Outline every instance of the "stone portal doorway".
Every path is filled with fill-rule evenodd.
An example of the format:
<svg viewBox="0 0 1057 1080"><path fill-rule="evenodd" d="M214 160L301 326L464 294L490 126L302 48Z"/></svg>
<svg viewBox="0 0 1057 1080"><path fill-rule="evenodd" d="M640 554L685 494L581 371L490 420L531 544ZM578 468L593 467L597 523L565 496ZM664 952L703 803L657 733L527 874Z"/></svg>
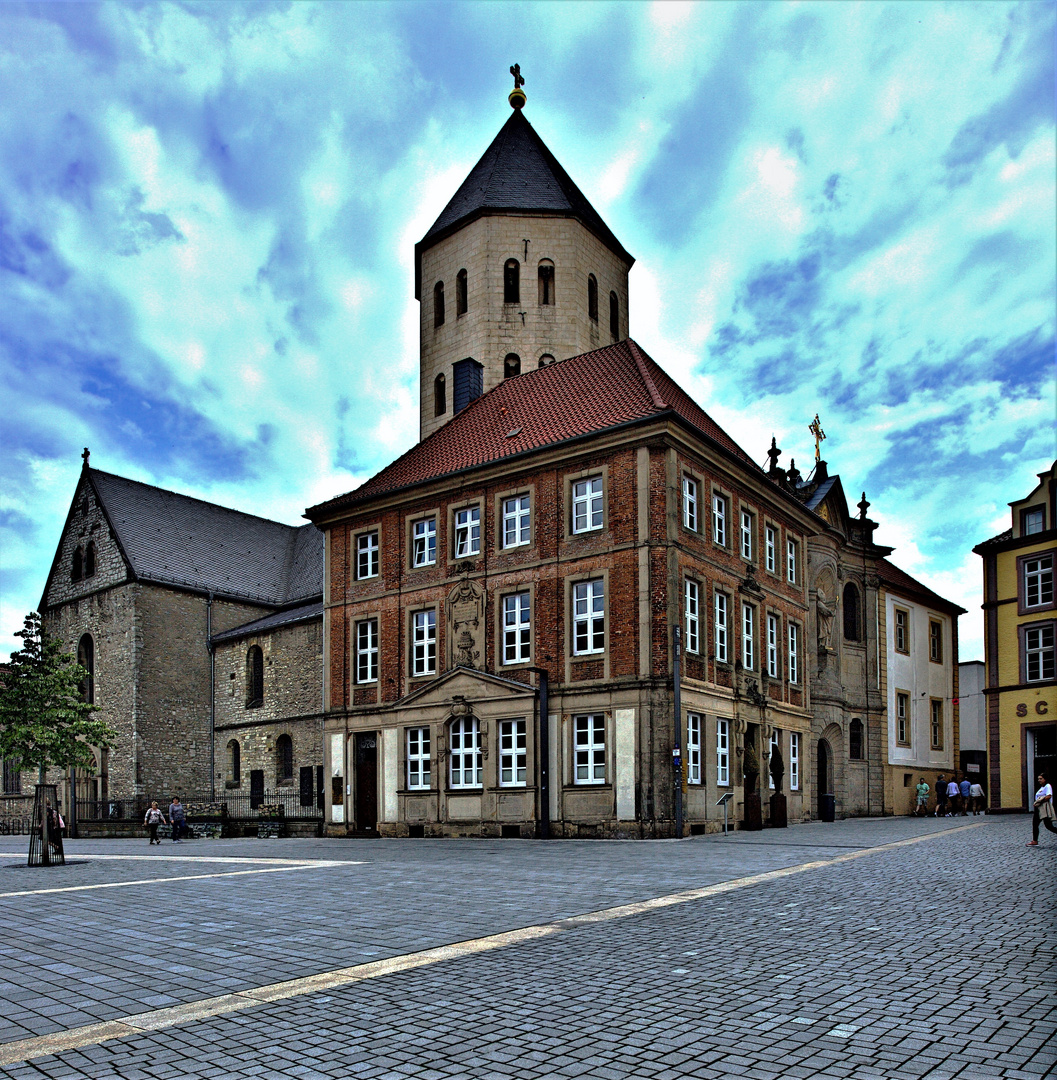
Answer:
<svg viewBox="0 0 1057 1080"><path fill-rule="evenodd" d="M355 805L354 809L356 829L367 832L375 832L378 818L377 803L378 790L377 785L377 735L372 733L356 733L355 738Z"/></svg>
<svg viewBox="0 0 1057 1080"><path fill-rule="evenodd" d="M835 797L833 793L833 760L832 749L828 741L824 738L820 738L817 745L817 768L816 775L819 820L832 822L834 818Z"/></svg>

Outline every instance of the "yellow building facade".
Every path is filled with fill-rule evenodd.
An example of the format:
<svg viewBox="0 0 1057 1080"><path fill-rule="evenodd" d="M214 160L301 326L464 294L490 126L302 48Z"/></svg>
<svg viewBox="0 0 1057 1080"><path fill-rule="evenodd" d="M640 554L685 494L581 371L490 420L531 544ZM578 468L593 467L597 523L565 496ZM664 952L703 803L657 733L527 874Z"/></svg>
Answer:
<svg viewBox="0 0 1057 1080"><path fill-rule="evenodd" d="M1024 498L1011 502L1011 528L974 548L984 562L985 676L984 692L987 704L992 809L1013 811L1029 809L1040 772L1052 783L1057 782L1057 599L1054 588L1054 571L1057 560L1057 461L1038 477L1038 485Z"/></svg>

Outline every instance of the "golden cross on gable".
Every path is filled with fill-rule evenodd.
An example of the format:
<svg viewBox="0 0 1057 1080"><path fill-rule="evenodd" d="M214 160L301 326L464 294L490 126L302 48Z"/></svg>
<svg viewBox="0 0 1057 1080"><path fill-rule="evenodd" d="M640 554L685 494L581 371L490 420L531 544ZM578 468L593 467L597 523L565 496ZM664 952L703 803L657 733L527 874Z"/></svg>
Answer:
<svg viewBox="0 0 1057 1080"><path fill-rule="evenodd" d="M515 90L519 89L526 84L520 73L520 63L516 63L508 69L514 78L514 86Z"/></svg>
<svg viewBox="0 0 1057 1080"><path fill-rule="evenodd" d="M815 457L816 463L821 460L820 449L820 443L826 439L826 435L821 425L818 413L816 413L813 421L809 426L809 431L813 434L815 442Z"/></svg>

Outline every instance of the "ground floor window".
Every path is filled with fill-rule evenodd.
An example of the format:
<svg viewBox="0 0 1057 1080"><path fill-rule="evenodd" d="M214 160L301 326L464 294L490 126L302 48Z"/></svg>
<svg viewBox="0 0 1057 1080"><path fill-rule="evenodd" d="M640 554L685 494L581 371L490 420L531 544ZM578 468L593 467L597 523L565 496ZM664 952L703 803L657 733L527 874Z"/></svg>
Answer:
<svg viewBox="0 0 1057 1080"><path fill-rule="evenodd" d="M702 783L701 760L701 715L690 712L687 717L687 738L686 742L687 760L687 782L691 784L698 784Z"/></svg>
<svg viewBox="0 0 1057 1080"><path fill-rule="evenodd" d="M606 778L605 747L605 716L601 713L594 713L575 717L575 745L574 749L575 761L574 781L578 784L603 784Z"/></svg>
<svg viewBox="0 0 1057 1080"><path fill-rule="evenodd" d="M800 734L795 732L790 734L790 789L796 792L800 787L800 758L801 738Z"/></svg>
<svg viewBox="0 0 1057 1080"><path fill-rule="evenodd" d="M780 752L780 734L777 729L771 732L770 740L769 757L767 770L769 786L771 790L775 790L775 782L770 766L774 759L775 751Z"/></svg>
<svg viewBox="0 0 1057 1080"><path fill-rule="evenodd" d="M500 786L520 786L526 783L527 760L526 741L526 720L521 719L503 721L499 723L500 779Z"/></svg>
<svg viewBox="0 0 1057 1080"><path fill-rule="evenodd" d="M412 789L428 789L430 785L431 754L430 749L430 727L415 727L407 729L407 788Z"/></svg>
<svg viewBox="0 0 1057 1080"><path fill-rule="evenodd" d="M451 739L451 760L450 783L452 788L463 788L480 787L483 782L483 773L480 730L478 720L473 717L454 720L450 727Z"/></svg>
<svg viewBox="0 0 1057 1080"><path fill-rule="evenodd" d="M729 786L729 720L719 719L717 723L717 785L724 786Z"/></svg>

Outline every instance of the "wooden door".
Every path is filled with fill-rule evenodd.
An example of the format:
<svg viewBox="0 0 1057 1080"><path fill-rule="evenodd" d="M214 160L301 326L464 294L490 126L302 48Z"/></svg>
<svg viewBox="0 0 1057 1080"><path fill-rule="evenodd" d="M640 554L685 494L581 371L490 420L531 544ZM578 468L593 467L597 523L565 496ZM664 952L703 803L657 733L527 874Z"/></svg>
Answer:
<svg viewBox="0 0 1057 1080"><path fill-rule="evenodd" d="M377 737L375 733L358 733L355 737L356 742L355 765L355 812L356 826L359 830L372 832L376 829L378 813L377 806L378 797L377 778Z"/></svg>

